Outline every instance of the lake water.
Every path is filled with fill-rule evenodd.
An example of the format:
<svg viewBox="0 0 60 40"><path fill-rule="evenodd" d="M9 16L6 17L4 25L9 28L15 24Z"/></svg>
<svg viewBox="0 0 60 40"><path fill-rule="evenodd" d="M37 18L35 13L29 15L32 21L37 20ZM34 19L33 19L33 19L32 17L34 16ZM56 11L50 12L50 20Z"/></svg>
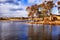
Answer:
<svg viewBox="0 0 60 40"><path fill-rule="evenodd" d="M51 25L37 24L26 24L25 22L11 21L3 21L1 22L0 20L0 40L60 40L60 25Z"/></svg>

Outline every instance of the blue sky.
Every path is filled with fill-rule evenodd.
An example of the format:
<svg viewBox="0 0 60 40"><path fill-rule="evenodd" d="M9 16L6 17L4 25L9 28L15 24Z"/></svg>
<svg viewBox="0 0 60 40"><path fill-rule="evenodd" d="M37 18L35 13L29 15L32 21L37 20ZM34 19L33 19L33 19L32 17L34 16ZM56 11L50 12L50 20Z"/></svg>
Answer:
<svg viewBox="0 0 60 40"><path fill-rule="evenodd" d="M39 4L45 1L43 0L0 0L0 17L27 17L28 13L25 9L26 9L27 6L30 6L35 4ZM52 11L53 14L59 14L58 11L57 7L54 7ZM54 4L55 3L59 0L54 0Z"/></svg>

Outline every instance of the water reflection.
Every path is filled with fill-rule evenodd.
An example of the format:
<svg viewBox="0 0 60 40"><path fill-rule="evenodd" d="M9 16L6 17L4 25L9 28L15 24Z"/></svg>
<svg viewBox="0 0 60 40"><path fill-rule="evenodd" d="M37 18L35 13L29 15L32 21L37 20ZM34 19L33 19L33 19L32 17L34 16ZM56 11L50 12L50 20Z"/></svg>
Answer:
<svg viewBox="0 0 60 40"><path fill-rule="evenodd" d="M60 25L51 25L37 24L31 24L33 25L26 24L22 22L18 22L8 21L3 21L5 22L0 22L0 40L60 40Z"/></svg>
<svg viewBox="0 0 60 40"><path fill-rule="evenodd" d="M52 27L50 26L49 28L49 25L40 24L38 25L30 25L29 30L28 34L29 32L29 39L32 40L52 40L51 36L52 38Z"/></svg>

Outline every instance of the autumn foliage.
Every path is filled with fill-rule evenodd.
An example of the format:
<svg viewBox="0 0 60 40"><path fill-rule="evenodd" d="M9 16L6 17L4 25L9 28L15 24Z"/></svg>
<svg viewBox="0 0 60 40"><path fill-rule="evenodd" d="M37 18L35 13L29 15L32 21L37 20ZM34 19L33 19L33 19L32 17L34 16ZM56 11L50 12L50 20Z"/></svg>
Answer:
<svg viewBox="0 0 60 40"><path fill-rule="evenodd" d="M42 4L37 5L37 4L27 7L26 9L28 12L28 17L33 17L35 13L36 14L40 13L39 14L41 13L44 14L44 13L48 13L48 11L52 9L54 5L53 1L49 1L45 3L44 1ZM39 8L41 8L41 11L39 11Z"/></svg>

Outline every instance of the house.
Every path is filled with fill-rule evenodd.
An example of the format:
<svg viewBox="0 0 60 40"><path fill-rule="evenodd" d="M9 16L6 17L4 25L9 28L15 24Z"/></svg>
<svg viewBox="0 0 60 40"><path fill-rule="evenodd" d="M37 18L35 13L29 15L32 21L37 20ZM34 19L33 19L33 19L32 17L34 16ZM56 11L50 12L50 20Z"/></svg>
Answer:
<svg viewBox="0 0 60 40"><path fill-rule="evenodd" d="M45 17L44 20L56 21L60 21L60 15L58 15L52 14L52 15Z"/></svg>
<svg viewBox="0 0 60 40"><path fill-rule="evenodd" d="M60 15L53 15L52 18L53 21L57 21L55 20L60 21Z"/></svg>

